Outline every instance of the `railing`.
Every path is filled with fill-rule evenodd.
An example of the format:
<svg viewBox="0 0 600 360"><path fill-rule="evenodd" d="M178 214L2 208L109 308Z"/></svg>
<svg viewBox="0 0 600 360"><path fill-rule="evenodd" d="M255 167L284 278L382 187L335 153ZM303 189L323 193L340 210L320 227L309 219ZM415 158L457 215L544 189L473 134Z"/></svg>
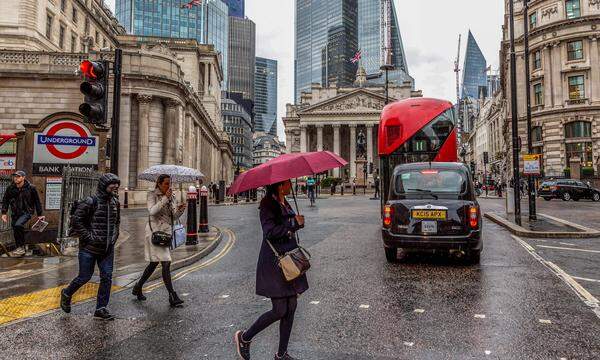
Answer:
<svg viewBox="0 0 600 360"><path fill-rule="evenodd" d="M74 201L83 200L96 192L99 176L97 172L85 172L75 171L66 166L63 172L62 189L61 204L59 225L58 234L58 241L61 246L61 252L65 253L65 248L77 246L77 240L68 236L68 231L70 223L70 212Z"/></svg>
<svg viewBox="0 0 600 360"><path fill-rule="evenodd" d="M8 222L5 223L0 220L0 253L6 250L6 245L10 243L14 242L11 229L10 216L10 212ZM10 176L0 175L0 202L3 197L5 192L8 187L12 182Z"/></svg>

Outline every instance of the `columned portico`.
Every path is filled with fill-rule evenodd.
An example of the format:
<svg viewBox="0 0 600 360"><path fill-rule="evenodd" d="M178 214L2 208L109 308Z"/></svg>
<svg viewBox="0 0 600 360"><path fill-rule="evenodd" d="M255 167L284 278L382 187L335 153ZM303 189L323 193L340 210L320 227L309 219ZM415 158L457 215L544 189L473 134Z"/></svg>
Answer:
<svg viewBox="0 0 600 360"><path fill-rule="evenodd" d="M323 151L323 125L319 124L316 126L317 132L317 151Z"/></svg>
<svg viewBox="0 0 600 360"><path fill-rule="evenodd" d="M305 125L301 125L300 128L301 132L300 137L300 152L307 152L307 128Z"/></svg>
<svg viewBox="0 0 600 360"><path fill-rule="evenodd" d="M366 138L367 144L367 162L369 163L373 162L373 124L366 124L367 140Z"/></svg>
<svg viewBox="0 0 600 360"><path fill-rule="evenodd" d="M138 137L137 162L137 173L140 174L149 167L149 133L150 111L150 104L152 100L152 96L146 95L138 95L137 99L139 106ZM137 188L142 189L149 186L147 181L137 180Z"/></svg>
<svg viewBox="0 0 600 360"><path fill-rule="evenodd" d="M350 144L350 181L352 182L353 179L356 178L356 165L355 167L356 161L356 124L351 124L349 125L350 131L350 140L349 138Z"/></svg>
<svg viewBox="0 0 600 360"><path fill-rule="evenodd" d="M333 149L334 153L340 156L341 156L340 143L340 124L333 124ZM333 172L334 176L334 177L339 178L340 176L340 170L339 168L335 168Z"/></svg>

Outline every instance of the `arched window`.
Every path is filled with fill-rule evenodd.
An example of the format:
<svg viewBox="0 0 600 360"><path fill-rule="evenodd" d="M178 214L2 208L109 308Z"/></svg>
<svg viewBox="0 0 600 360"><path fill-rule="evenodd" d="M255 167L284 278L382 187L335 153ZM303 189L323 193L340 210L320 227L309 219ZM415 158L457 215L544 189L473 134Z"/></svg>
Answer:
<svg viewBox="0 0 600 360"><path fill-rule="evenodd" d="M593 154L591 138L591 123L584 121L575 121L565 125L565 137L566 147L565 145L566 152L567 166L570 166L570 160L574 157L579 157L581 161L581 166L586 167L592 167L593 165L592 158L593 160Z"/></svg>
<svg viewBox="0 0 600 360"><path fill-rule="evenodd" d="M536 126L532 128L532 152L535 154L542 154L543 152L543 146L540 144L543 140L542 133L542 127L540 126Z"/></svg>

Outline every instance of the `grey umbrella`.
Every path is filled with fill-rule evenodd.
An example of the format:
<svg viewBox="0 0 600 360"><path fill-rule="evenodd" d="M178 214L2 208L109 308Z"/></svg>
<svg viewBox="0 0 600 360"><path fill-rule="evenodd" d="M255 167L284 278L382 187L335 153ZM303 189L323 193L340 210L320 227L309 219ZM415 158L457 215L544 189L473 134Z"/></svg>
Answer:
<svg viewBox="0 0 600 360"><path fill-rule="evenodd" d="M147 169L138 175L138 179L153 182L155 182L160 174L166 174L170 176L172 183L193 183L205 176L198 170L182 166L176 165L156 165Z"/></svg>

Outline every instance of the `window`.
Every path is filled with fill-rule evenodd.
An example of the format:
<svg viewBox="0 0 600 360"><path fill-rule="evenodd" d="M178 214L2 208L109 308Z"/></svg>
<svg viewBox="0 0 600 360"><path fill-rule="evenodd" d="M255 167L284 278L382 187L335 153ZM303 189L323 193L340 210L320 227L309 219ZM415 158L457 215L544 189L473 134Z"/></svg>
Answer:
<svg viewBox="0 0 600 360"><path fill-rule="evenodd" d="M89 33L89 26L90 28L89 18L86 17L84 23L84 32L87 36Z"/></svg>
<svg viewBox="0 0 600 360"><path fill-rule="evenodd" d="M567 19L571 19L580 17L581 15L580 0L566 0L565 4L566 6L566 11Z"/></svg>
<svg viewBox="0 0 600 360"><path fill-rule="evenodd" d="M77 38L76 35L72 35L71 38L71 46L70 51L71 53L75 53L76 51Z"/></svg>
<svg viewBox="0 0 600 360"><path fill-rule="evenodd" d="M593 151L592 146L592 142L574 142L566 144L566 155L567 163L570 167L570 162L571 158L575 157L579 157L581 162L581 166L588 167L593 166L592 161Z"/></svg>
<svg viewBox="0 0 600 360"><path fill-rule="evenodd" d="M565 138L587 138L591 137L591 123L584 121L574 121L576 122L571 122L565 125Z"/></svg>
<svg viewBox="0 0 600 360"><path fill-rule="evenodd" d="M536 126L532 128L532 142L541 142L542 140L542 127L540 126Z"/></svg>
<svg viewBox="0 0 600 360"><path fill-rule="evenodd" d="M459 194L465 190L467 181L465 174L461 171L456 170L437 169L429 171L417 170L406 170L399 174L395 175L395 193L405 195L411 194L418 196L426 196L430 193L445 194Z"/></svg>
<svg viewBox="0 0 600 360"><path fill-rule="evenodd" d="M64 0L61 0L60 4L60 8L63 13L66 11L67 4L65 3L68 1Z"/></svg>
<svg viewBox="0 0 600 360"><path fill-rule="evenodd" d="M574 60L579 60L583 59L583 41L579 40L580 41L575 41L567 43L568 51L568 59L569 61Z"/></svg>
<svg viewBox="0 0 600 360"><path fill-rule="evenodd" d="M103 48L105 48L107 47L107 42L105 37L102 42L103 46L102 44Z"/></svg>
<svg viewBox="0 0 600 360"><path fill-rule="evenodd" d="M533 62L534 70L542 69L541 68L541 61L542 63L541 56L541 52L542 51L538 50L533 53Z"/></svg>
<svg viewBox="0 0 600 360"><path fill-rule="evenodd" d="M74 24L75 22L75 25L78 21L78 12L76 7L74 6L73 5L72 14L72 20Z"/></svg>
<svg viewBox="0 0 600 360"><path fill-rule="evenodd" d="M46 37L49 39L51 39L52 25L53 20L53 16L51 14L47 14L46 33Z"/></svg>
<svg viewBox="0 0 600 360"><path fill-rule="evenodd" d="M65 27L64 25L60 25L59 34L59 48L63 49L64 47L64 41L65 31Z"/></svg>
<svg viewBox="0 0 600 360"><path fill-rule="evenodd" d="M530 28L532 29L536 27L537 25L537 12L534 12L530 15L529 20Z"/></svg>
<svg viewBox="0 0 600 360"><path fill-rule="evenodd" d="M534 95L535 105L542 105L543 103L543 85L540 83L534 85Z"/></svg>
<svg viewBox="0 0 600 360"><path fill-rule="evenodd" d="M584 77L583 75L578 75L580 76L575 76L569 77L569 99L572 100L582 99L585 98L585 94Z"/></svg>

